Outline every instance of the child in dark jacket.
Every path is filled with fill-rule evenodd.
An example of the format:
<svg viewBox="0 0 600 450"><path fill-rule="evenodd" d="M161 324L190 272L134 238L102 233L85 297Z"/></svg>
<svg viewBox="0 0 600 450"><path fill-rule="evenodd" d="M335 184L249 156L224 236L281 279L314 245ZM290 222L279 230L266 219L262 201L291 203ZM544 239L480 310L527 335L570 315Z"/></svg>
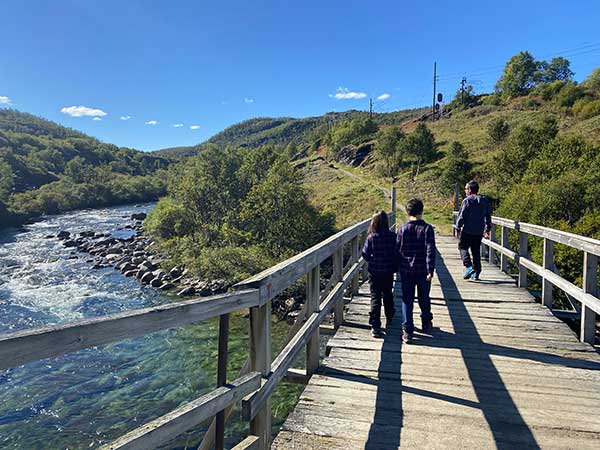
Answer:
<svg viewBox="0 0 600 450"><path fill-rule="evenodd" d="M377 337L383 337L380 321L382 297L386 319L386 328L391 324L395 311L393 299L393 280L397 267L396 238L395 233L389 229L388 215L383 211L379 211L372 218L368 235L362 250L362 255L368 263L368 267L371 298L371 303L369 323L372 327L372 336Z"/></svg>
<svg viewBox="0 0 600 450"><path fill-rule="evenodd" d="M415 293L415 287L418 293L418 302L421 310L422 332L429 332L432 328L431 302L429 294L435 266L435 259L436 253L434 232L433 227L422 219L423 209L423 202L418 199L413 199L408 202L406 209L408 216L408 221L398 230L397 239L397 248L400 258L399 270L401 275L402 293L403 331L403 341L409 344L412 340L414 331L413 312Z"/></svg>

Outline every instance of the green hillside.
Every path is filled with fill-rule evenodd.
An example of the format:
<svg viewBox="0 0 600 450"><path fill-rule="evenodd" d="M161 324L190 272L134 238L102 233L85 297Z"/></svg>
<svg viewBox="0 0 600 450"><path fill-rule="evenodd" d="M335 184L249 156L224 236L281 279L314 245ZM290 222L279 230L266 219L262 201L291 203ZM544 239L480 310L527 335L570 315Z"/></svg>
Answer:
<svg viewBox="0 0 600 450"><path fill-rule="evenodd" d="M292 118L288 117L272 118L267 117L250 119L233 125L218 133L205 142L194 146L168 148L159 150L151 153L162 157L176 159L192 156L209 144L224 148L229 146L254 148L264 145L291 146L300 151L312 147L318 147L320 140L334 123L345 121L365 114L361 111L350 110L343 112L331 112L321 116L302 118ZM426 108L417 108L385 113L373 113L373 120L380 125L398 125L408 120L420 117L430 109Z"/></svg>
<svg viewBox="0 0 600 450"><path fill-rule="evenodd" d="M52 214L77 208L154 200L164 192L164 184L156 174L167 168L169 160L131 149L104 143L82 133L32 115L9 109L0 109L0 215L2 226L20 223L30 217L46 214Z"/></svg>

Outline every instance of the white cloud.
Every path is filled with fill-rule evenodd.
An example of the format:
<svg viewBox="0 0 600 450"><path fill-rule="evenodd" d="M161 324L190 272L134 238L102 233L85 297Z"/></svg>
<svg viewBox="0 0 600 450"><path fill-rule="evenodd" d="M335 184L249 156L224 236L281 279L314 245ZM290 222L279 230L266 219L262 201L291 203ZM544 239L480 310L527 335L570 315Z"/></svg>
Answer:
<svg viewBox="0 0 600 450"><path fill-rule="evenodd" d="M381 101L389 99L391 96L390 94L386 93L383 94L377 97L378 98L376 99Z"/></svg>
<svg viewBox="0 0 600 450"><path fill-rule="evenodd" d="M9 104L11 103L11 99L7 96L0 96L0 104Z"/></svg>
<svg viewBox="0 0 600 450"><path fill-rule="evenodd" d="M124 121L130 120L131 118L131 116L127 115L123 116L120 116L120 119Z"/></svg>
<svg viewBox="0 0 600 450"><path fill-rule="evenodd" d="M190 128L192 130L196 130L200 128L200 125L191 125Z"/></svg>
<svg viewBox="0 0 600 450"><path fill-rule="evenodd" d="M100 121L103 120L99 117L95 117L91 120L96 121Z"/></svg>
<svg viewBox="0 0 600 450"><path fill-rule="evenodd" d="M185 125L181 123L176 123L178 124L173 124L172 127L177 128L183 127Z"/></svg>
<svg viewBox="0 0 600 450"><path fill-rule="evenodd" d="M159 122L155 120L151 120L144 123L147 125L149 125L154 126L158 124Z"/></svg>
<svg viewBox="0 0 600 450"><path fill-rule="evenodd" d="M329 97L339 99L337 100L344 99L360 99L364 98L368 95L363 92L358 92L350 91L348 88L338 87L335 94L330 94Z"/></svg>
<svg viewBox="0 0 600 450"><path fill-rule="evenodd" d="M67 114L73 117L81 117L85 116L94 117L102 117L108 114L100 109L91 108L84 106L71 106L69 107L63 107L61 110L62 113Z"/></svg>
<svg viewBox="0 0 600 450"><path fill-rule="evenodd" d="M254 103L254 98L250 98L246 97L245 99L244 97L244 102L248 104L253 103Z"/></svg>

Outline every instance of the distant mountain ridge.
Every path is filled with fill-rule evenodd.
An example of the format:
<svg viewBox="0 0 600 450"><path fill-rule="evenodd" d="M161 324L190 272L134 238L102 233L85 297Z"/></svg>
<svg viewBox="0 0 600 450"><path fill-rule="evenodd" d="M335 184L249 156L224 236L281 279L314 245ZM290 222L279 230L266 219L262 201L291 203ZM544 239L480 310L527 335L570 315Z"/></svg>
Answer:
<svg viewBox="0 0 600 450"><path fill-rule="evenodd" d="M326 129L336 122L349 119L365 113L364 111L350 110L342 112L330 112L320 116L301 118L282 117L276 118L262 117L246 120L228 127L204 142L194 146L175 147L158 150L151 153L167 158L180 158L195 155L205 144L212 144L222 147L258 147L262 145L287 145L291 144L299 147L311 145L315 141L322 130ZM427 107L395 111L388 113L374 113L373 118L379 125L399 125L408 120L419 117L428 111Z"/></svg>

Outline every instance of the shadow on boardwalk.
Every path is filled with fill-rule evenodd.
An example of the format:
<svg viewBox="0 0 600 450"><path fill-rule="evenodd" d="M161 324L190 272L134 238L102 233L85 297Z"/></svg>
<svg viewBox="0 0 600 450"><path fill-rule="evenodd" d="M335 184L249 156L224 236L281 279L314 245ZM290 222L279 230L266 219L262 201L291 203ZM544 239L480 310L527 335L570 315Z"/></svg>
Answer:
<svg viewBox="0 0 600 450"><path fill-rule="evenodd" d="M481 409L494 438L496 446L499 450L511 450L515 448L536 449L540 448L505 386L491 359L491 354L530 359L547 363L555 363L578 367L582 365L589 367L590 363L574 359L570 360L541 352L516 350L508 347L484 344L465 306L456 295L458 288L444 263L443 259L439 253L437 269L439 278L444 281L441 287L445 298L449 290L458 301L446 302L454 329L459 328L469 335L469 345L466 346L454 335L436 330L433 339L416 341L414 345L425 345L460 349L477 398L477 402L402 385L400 372L397 377L390 378L389 366L401 367L401 352L398 348L398 341L391 336L384 338L377 379L362 377L338 371L340 376L352 377L365 383L377 386L377 393L374 417L365 447L366 450L400 447L403 422L402 393L409 393L461 405ZM397 323L394 335L402 331ZM335 371L328 369L328 376L335 376ZM389 361L395 357L398 361Z"/></svg>

